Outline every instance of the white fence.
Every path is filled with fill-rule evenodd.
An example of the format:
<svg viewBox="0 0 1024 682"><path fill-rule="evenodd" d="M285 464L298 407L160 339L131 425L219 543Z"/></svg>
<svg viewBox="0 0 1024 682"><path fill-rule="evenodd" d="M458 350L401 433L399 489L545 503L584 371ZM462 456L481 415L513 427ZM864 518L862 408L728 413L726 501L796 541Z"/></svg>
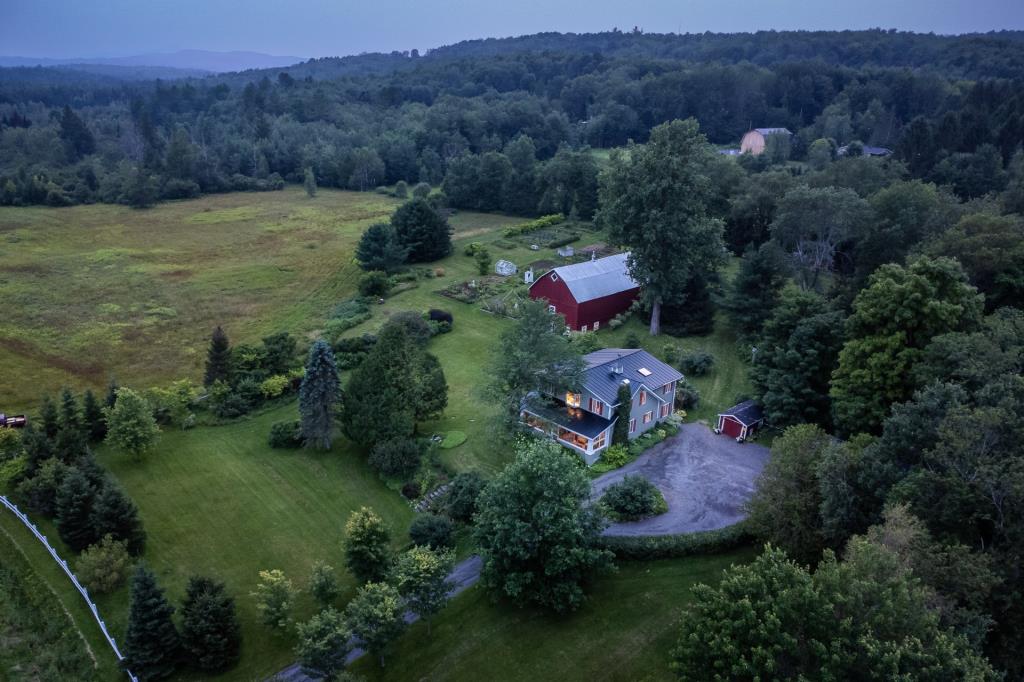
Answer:
<svg viewBox="0 0 1024 682"><path fill-rule="evenodd" d="M91 599L86 588L82 586L75 575L71 570L65 560L61 559L57 552L50 544L45 536L41 534L37 528L26 515L21 512L17 507L4 496L0 494L0 503L18 517L43 545L54 559L67 575L75 587L83 597L96 620L104 636L110 645L118 661L123 661L124 657L119 650L115 641L108 631L107 627L100 615L97 606ZM138 678L129 671L125 671L132 682L138 682Z"/></svg>

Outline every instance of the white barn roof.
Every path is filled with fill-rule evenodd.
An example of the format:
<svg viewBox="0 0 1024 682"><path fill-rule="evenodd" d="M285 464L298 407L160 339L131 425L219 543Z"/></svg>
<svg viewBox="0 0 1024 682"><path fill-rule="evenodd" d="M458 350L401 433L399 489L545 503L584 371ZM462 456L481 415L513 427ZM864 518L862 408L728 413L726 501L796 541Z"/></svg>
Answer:
<svg viewBox="0 0 1024 682"><path fill-rule="evenodd" d="M585 262L553 268L554 273L563 280L578 303L589 301L636 288L639 286L629 274L626 261L629 254L627 252Z"/></svg>

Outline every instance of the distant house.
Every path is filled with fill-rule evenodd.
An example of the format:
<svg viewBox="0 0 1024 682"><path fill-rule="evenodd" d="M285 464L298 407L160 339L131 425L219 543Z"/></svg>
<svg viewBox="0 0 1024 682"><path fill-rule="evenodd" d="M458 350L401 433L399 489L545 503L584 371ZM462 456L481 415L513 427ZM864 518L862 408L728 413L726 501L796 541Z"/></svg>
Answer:
<svg viewBox="0 0 1024 682"><path fill-rule="evenodd" d="M790 137L792 134L787 128L775 127L773 128L757 128L745 133L741 141L740 153L748 153L754 155L759 155L765 151L767 142L767 138L773 135L783 135Z"/></svg>
<svg viewBox="0 0 1024 682"><path fill-rule="evenodd" d="M889 148L872 146L865 145L861 145L862 155L876 157L885 157L890 155L894 152ZM837 148L837 156L847 156L850 150L850 145L845 145Z"/></svg>
<svg viewBox="0 0 1024 682"><path fill-rule="evenodd" d="M597 330L618 314L628 309L639 293L640 287L629 274L626 262L628 252L567 266L556 267L535 280L529 290L531 299L548 301L550 312L564 316L567 327L575 331Z"/></svg>
<svg viewBox="0 0 1024 682"><path fill-rule="evenodd" d="M580 391L553 396L531 395L521 406L520 418L524 425L551 438L582 455L588 465L595 463L611 443L612 433L617 417L619 387L624 384L631 389L631 402L628 414L630 440L653 428L672 414L677 382L684 377L678 371L641 349L608 348L584 355L585 371Z"/></svg>
<svg viewBox="0 0 1024 682"><path fill-rule="evenodd" d="M750 437L764 425L763 409L752 399L738 404L718 415L718 423L715 432L724 434L742 441Z"/></svg>
<svg viewBox="0 0 1024 682"><path fill-rule="evenodd" d="M509 276L515 274L517 271L517 266L510 261L501 258L495 265L495 271L498 275L505 276Z"/></svg>

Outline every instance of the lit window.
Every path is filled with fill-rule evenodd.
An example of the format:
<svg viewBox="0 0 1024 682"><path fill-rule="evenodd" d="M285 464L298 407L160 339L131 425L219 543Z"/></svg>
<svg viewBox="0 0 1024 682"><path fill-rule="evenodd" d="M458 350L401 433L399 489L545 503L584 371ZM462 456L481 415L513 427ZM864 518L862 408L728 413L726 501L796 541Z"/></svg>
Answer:
<svg viewBox="0 0 1024 682"><path fill-rule="evenodd" d="M650 423L653 419L653 411L649 411L644 414L643 419L643 423L645 424Z"/></svg>
<svg viewBox="0 0 1024 682"><path fill-rule="evenodd" d="M636 430L636 420L637 419L633 418L629 420L629 432L633 434Z"/></svg>
<svg viewBox="0 0 1024 682"><path fill-rule="evenodd" d="M596 450L600 449L604 447L606 443L606 432L602 432L592 443L592 450Z"/></svg>
<svg viewBox="0 0 1024 682"><path fill-rule="evenodd" d="M647 396L646 391L641 390L639 398L639 405L642 406L646 404L647 400Z"/></svg>
<svg viewBox="0 0 1024 682"><path fill-rule="evenodd" d="M581 398L580 394L575 394L570 392L566 394L565 401L568 406L578 408L581 404Z"/></svg>
<svg viewBox="0 0 1024 682"><path fill-rule="evenodd" d="M589 411L599 415L603 415L603 407L604 405L602 401L590 397L589 402Z"/></svg>

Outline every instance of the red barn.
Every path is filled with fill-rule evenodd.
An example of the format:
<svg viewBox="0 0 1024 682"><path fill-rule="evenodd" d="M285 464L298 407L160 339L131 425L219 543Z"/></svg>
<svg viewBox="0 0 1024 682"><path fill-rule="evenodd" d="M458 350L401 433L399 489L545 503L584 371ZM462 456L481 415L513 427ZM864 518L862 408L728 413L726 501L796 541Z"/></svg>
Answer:
<svg viewBox="0 0 1024 682"><path fill-rule="evenodd" d="M530 288L530 298L547 300L552 312L562 315L569 329L580 331L596 330L620 313L628 309L639 293L640 287L630 276L626 263L628 252L586 262L554 268L534 281Z"/></svg>

